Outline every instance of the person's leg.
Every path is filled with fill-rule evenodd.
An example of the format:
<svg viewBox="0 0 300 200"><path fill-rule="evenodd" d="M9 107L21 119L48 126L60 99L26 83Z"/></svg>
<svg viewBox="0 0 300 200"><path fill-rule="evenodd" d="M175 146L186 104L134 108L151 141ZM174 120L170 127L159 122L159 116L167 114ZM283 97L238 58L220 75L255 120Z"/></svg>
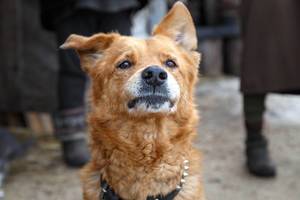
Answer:
<svg viewBox="0 0 300 200"><path fill-rule="evenodd" d="M73 50L61 50L59 53L59 59L60 67L58 88L59 96L59 111L54 114L55 129L55 133L58 139L62 141L64 157L67 164L71 166L80 166L88 162L89 156L85 139L85 133L84 101L86 84L86 74L81 70L78 57ZM56 31L58 46L64 43L68 36L74 33L88 36L98 32L105 32L118 31L123 34L129 35L131 26L130 15L129 11L113 13L107 13L103 14L87 10L82 10L66 18L56 25Z"/></svg>
<svg viewBox="0 0 300 200"><path fill-rule="evenodd" d="M265 109L265 104L266 94L262 94L250 95L244 94L244 113L246 132L246 149L247 167L250 173L257 176L264 177L274 177L276 174L276 170L274 165L269 155L268 148L267 140L264 136L262 132L263 128L263 117Z"/></svg>
<svg viewBox="0 0 300 200"><path fill-rule="evenodd" d="M59 72L58 91L59 105L58 112L54 113L55 135L62 143L63 153L65 161L69 166L83 166L89 159L89 154L86 141L85 104L85 93L87 78L85 74L81 69L79 59L74 50L59 50L59 61L60 67ZM88 36L94 33L94 21L95 13L88 11L77 11L72 15L65 18L58 23L56 27L56 33L58 46L64 43L68 36L75 33L76 34L84 35Z"/></svg>

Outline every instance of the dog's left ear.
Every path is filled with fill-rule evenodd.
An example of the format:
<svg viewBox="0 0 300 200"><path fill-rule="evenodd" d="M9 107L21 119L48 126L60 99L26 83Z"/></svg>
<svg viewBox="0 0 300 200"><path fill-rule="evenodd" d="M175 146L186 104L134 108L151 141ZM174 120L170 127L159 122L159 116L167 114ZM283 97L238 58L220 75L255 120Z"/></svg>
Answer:
<svg viewBox="0 0 300 200"><path fill-rule="evenodd" d="M87 37L74 34L70 35L65 42L65 43L60 46L61 49L74 49L79 55L82 68L86 71L89 71L101 57L103 53L113 42L119 35L114 33L108 34L99 33L94 35L90 37Z"/></svg>
<svg viewBox="0 0 300 200"><path fill-rule="evenodd" d="M195 50L197 47L197 37L195 27L190 13L186 7L182 2L176 2L168 13L153 31L153 35L162 35L166 36L170 38L183 47L188 50Z"/></svg>

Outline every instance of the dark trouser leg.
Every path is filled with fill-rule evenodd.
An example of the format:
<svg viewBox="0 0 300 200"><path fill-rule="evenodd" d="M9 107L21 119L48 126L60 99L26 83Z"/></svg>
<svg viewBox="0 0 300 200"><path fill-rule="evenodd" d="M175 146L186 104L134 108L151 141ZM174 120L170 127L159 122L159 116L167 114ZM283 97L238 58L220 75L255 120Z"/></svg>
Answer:
<svg viewBox="0 0 300 200"><path fill-rule="evenodd" d="M275 166L273 164L270 158L267 145L267 141L262 133L263 125L263 117L265 109L265 104L266 94L259 94L255 95L244 95L244 113L246 132L246 146L247 166L250 173L257 176L264 177L274 177L276 174Z"/></svg>
<svg viewBox="0 0 300 200"><path fill-rule="evenodd" d="M59 97L59 111L54 115L55 120L56 134L57 138L64 141L74 139L83 138L85 129L84 105L85 91L87 79L85 74L81 69L79 59L74 50L59 50L59 61L60 65L58 89ZM130 16L131 14L130 10L112 13L103 13L86 10L80 10L71 16L67 17L57 25L56 30L58 46L64 43L68 36L75 33L76 34L88 36L98 32L106 32L117 31L122 34L129 35L131 26Z"/></svg>
<svg viewBox="0 0 300 200"><path fill-rule="evenodd" d="M74 138L83 137L83 133L85 130L84 103L87 78L85 74L81 69L79 59L74 50L59 50L59 61L60 67L59 71L58 90L59 106L58 111L55 115L56 135L60 140L69 140ZM58 46L64 43L68 36L72 34L91 35L94 31L94 21L95 15L93 12L83 11L76 11L76 13L70 16L65 18L57 25L56 30L57 40Z"/></svg>
<svg viewBox="0 0 300 200"><path fill-rule="evenodd" d="M55 135L62 143L64 158L67 164L71 166L81 166L87 162L89 158L89 154L85 138L86 125L85 114L85 107L84 103L87 78L85 74L81 69L79 59L74 50L59 50L59 62L60 66L58 87L59 105L58 112L54 113ZM94 34L95 14L96 13L87 11L77 11L73 15L65 18L57 25L56 30L57 40L58 46L64 43L68 36L72 34L89 35Z"/></svg>
<svg viewBox="0 0 300 200"><path fill-rule="evenodd" d="M254 141L260 142L264 141L265 144L265 139L263 135L262 134L263 121L263 117L265 110L265 104L266 94L258 94L256 95L244 95L244 111L245 125L247 132L246 139L246 143Z"/></svg>

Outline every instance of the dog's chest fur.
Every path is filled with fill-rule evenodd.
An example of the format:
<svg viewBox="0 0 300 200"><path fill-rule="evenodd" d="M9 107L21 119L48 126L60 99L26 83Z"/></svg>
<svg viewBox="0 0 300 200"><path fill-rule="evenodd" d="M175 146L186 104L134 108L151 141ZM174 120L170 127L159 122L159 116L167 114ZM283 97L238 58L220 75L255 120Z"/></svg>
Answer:
<svg viewBox="0 0 300 200"><path fill-rule="evenodd" d="M98 126L94 127L92 134L94 139L92 146L93 154L93 160L98 162L94 164L99 166L99 162L108 162L98 173L97 180L92 180L98 182L96 187L100 188L99 184L101 175L117 193L125 199L145 200L147 196L161 193L166 194L175 189L180 181L182 173L182 164L185 157L189 157L190 145L188 142L184 145L182 143L178 146L170 141L170 135L177 134L172 132L176 130L173 123L159 120L159 123L150 119L139 122L123 122L123 127L118 120L112 120L110 125L101 125L109 128L104 131ZM118 133L114 132L114 127L118 127ZM105 141L102 143L97 143L94 141ZM96 173L89 172L89 176ZM104 132L99 133L99 130ZM167 128L172 126L174 128Z"/></svg>
<svg viewBox="0 0 300 200"><path fill-rule="evenodd" d="M167 137L168 131L166 132L153 129L154 125L149 125L149 127L139 124L134 127L136 128L131 127L131 131L134 131L137 127L140 131L132 133L129 136L120 129L120 136L122 140L127 142L126 147L119 146L105 152L105 157L109 160L109 164L103 170L103 177L113 185L115 190L117 190L119 194L125 198L144 199L150 194L167 193L174 189L180 180L182 167L183 155L179 154L178 150L173 147L171 143L168 143L166 139L160 139Z"/></svg>
<svg viewBox="0 0 300 200"><path fill-rule="evenodd" d="M164 163L164 160L155 161L152 155L147 152L139 162L148 163L145 165L139 165L133 162L126 159L124 154L120 152L114 152L110 159L111 161L109 165L103 170L103 178L107 179L117 192L121 196L126 199L145 199L150 194L155 194L164 193L166 194L174 189L180 180L181 174L181 163L174 161L171 163Z"/></svg>

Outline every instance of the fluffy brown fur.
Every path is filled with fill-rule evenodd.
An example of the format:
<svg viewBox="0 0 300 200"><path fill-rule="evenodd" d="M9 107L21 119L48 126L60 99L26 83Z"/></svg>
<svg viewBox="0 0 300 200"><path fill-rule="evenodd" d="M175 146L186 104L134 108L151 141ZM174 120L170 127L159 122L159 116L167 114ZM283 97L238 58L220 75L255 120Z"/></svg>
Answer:
<svg viewBox="0 0 300 200"><path fill-rule="evenodd" d="M84 70L88 73L92 80L91 93L92 108L88 120L90 132L92 159L83 169L81 175L85 200L98 200L100 192L100 175L105 179L118 195L127 200L145 200L148 195L166 194L175 189L181 178L183 160L187 158L190 162L189 174L182 189L175 199L180 200L204 200L203 186L201 182L201 155L191 144L196 132L198 117L194 102L193 91L197 78L200 56L195 50L197 43L195 29L189 12L182 3L176 3L172 9L154 31L152 37L144 40L120 35L115 33L107 34L99 34L89 37L71 35L61 47L77 49ZM156 65L161 66L174 76L180 87L180 97L177 103L177 108L175 112L167 113L130 113L125 105L131 98L124 90L125 85L133 74L149 65ZM125 70L114 67L124 59L130 59L135 66ZM178 68L170 69L164 66L165 60L170 58L176 61Z"/></svg>

